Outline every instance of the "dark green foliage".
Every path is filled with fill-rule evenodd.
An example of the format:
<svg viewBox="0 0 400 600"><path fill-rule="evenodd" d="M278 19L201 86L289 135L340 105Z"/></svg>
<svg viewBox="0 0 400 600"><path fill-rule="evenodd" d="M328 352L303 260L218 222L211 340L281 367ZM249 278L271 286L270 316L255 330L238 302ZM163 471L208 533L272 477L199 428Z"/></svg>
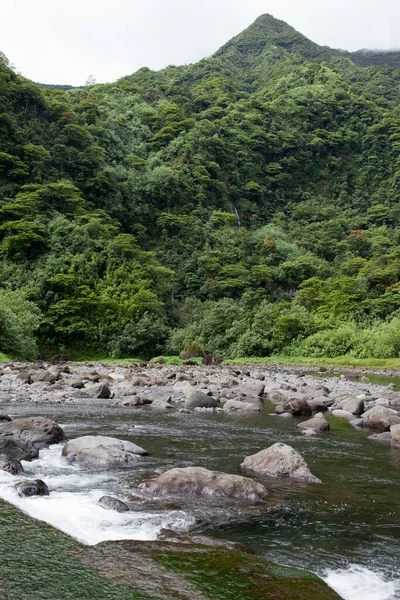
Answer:
<svg viewBox="0 0 400 600"><path fill-rule="evenodd" d="M0 57L0 270L2 286L21 291L42 311L39 340L43 346L149 356L165 351L178 354L186 343L200 342L207 352L232 356L301 351L310 355L348 353L397 356L397 342L392 333L400 311L400 76L394 54L346 53L318 46L282 22L266 14L212 56L193 65L168 68L157 73L145 68L114 83L66 90L33 84L11 70L4 56ZM386 326L387 351L373 333ZM345 339L348 327L358 335Z"/></svg>

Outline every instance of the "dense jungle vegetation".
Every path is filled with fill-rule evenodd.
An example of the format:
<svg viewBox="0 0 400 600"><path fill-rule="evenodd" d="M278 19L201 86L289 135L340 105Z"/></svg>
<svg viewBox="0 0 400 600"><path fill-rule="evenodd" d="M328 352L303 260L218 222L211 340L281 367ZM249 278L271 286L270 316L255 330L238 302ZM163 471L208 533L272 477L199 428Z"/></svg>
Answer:
<svg viewBox="0 0 400 600"><path fill-rule="evenodd" d="M39 350L94 351L115 356L152 356L162 353L179 354L185 343L198 342L206 351L232 357L280 354L312 356L400 357L400 53L350 54L318 46L282 22L266 14L212 56L195 64L154 72L146 68L110 84L88 86L78 89L52 89L34 84L14 72L3 55L0 60L0 351L19 357L35 357Z"/></svg>

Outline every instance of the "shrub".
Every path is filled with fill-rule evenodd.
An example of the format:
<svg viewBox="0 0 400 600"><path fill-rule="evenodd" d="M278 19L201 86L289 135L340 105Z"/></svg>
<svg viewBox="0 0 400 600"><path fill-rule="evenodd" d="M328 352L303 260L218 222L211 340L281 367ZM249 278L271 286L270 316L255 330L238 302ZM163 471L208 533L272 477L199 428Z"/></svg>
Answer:
<svg viewBox="0 0 400 600"><path fill-rule="evenodd" d="M186 343L183 349L179 355L181 359L188 359L196 357L204 357L205 355L206 354L202 345L195 341L194 342Z"/></svg>
<svg viewBox="0 0 400 600"><path fill-rule="evenodd" d="M335 329L326 329L318 332L308 337L304 340L291 346L289 351L292 356L302 356L320 358L334 358L340 356L357 353L362 346L365 340L365 331L353 323L348 323Z"/></svg>

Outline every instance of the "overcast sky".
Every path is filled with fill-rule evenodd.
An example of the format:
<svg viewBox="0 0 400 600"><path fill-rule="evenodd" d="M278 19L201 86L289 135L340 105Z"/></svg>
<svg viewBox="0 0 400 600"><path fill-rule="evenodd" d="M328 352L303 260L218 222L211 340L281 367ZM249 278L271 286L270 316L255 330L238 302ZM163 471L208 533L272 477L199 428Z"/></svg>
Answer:
<svg viewBox="0 0 400 600"><path fill-rule="evenodd" d="M32 80L47 83L82 85L90 74L94 74L98 82L113 81L144 66L159 69L170 64L183 64L193 62L211 54L232 37L248 26L261 14L268 13L284 20L317 43L350 50L364 48L400 48L400 0L280 0L70 0L64 3L57 0L7 0L2 7L0 25L0 48L19 72Z"/></svg>

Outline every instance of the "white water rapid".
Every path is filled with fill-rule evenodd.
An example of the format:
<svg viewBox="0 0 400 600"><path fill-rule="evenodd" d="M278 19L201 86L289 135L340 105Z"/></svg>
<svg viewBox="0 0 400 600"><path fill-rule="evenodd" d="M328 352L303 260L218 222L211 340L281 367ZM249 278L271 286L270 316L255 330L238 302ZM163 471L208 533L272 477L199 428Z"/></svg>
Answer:
<svg viewBox="0 0 400 600"><path fill-rule="evenodd" d="M93 545L106 540L132 539L139 540L155 540L162 527L185 531L195 520L183 511L126 512L120 513L105 509L97 504L102 495L120 496L122 500L126 500L118 489L118 477L112 473L98 473L94 471L86 471L75 465L70 465L61 455L62 445L55 445L40 452L40 458L32 462L23 462L26 476L31 479L43 479L49 487L50 495L43 497L20 498L15 489L15 484L27 477L16 477L0 470L0 497L14 505L32 517L44 521L88 545Z"/></svg>
<svg viewBox="0 0 400 600"><path fill-rule="evenodd" d="M322 578L345 600L400 600L400 579L388 579L384 574L356 565L351 565L346 569L327 571Z"/></svg>

